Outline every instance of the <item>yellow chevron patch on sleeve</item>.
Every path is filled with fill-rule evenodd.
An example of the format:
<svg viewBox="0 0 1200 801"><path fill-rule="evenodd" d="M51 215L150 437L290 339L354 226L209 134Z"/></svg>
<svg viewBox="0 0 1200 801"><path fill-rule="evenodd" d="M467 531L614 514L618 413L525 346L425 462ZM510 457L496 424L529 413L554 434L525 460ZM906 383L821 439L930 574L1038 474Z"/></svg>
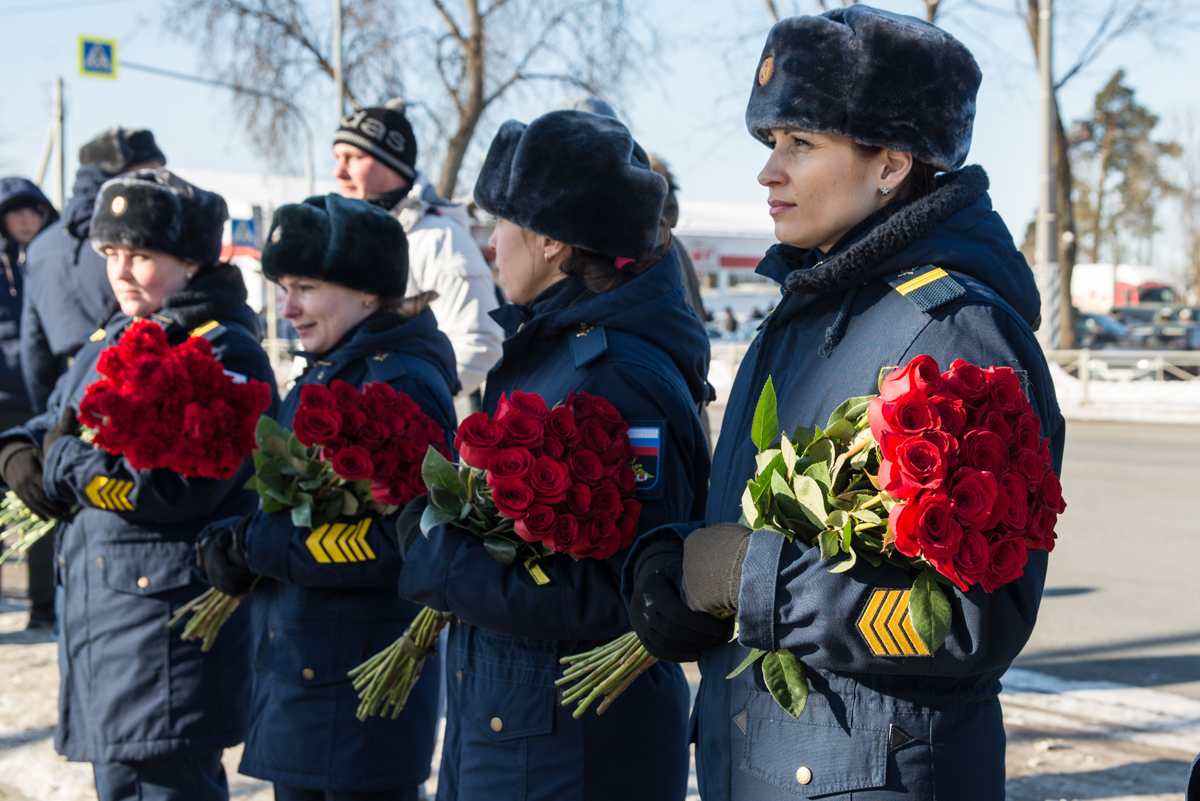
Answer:
<svg viewBox="0 0 1200 801"><path fill-rule="evenodd" d="M128 498L134 487L133 482L110 478L103 475L97 475L89 483L85 489L85 494L90 502L97 508L114 511L136 511L133 504Z"/></svg>
<svg viewBox="0 0 1200 801"><path fill-rule="evenodd" d="M910 595L911 590L889 589L877 589L872 592L857 622L857 627L873 655L883 657L930 656L929 651L916 634L908 615Z"/></svg>
<svg viewBox="0 0 1200 801"><path fill-rule="evenodd" d="M326 564L371 561L378 557L367 543L366 536L370 529L371 518L364 518L353 524L337 523L326 524L312 531L305 540L305 545L318 563Z"/></svg>
<svg viewBox="0 0 1200 801"><path fill-rule="evenodd" d="M89 336L89 341L96 342L104 339L106 335L105 329L101 328L95 331L94 333Z"/></svg>

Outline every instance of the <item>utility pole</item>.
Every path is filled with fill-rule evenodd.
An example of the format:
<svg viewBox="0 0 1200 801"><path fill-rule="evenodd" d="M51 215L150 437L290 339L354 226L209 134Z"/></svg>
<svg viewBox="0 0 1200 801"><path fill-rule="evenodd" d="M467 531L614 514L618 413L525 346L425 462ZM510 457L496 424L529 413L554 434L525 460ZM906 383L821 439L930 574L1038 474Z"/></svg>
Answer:
<svg viewBox="0 0 1200 801"><path fill-rule="evenodd" d="M55 141L58 151L57 176L58 180L56 188L55 199L58 208L63 210L65 203L65 182L64 118L63 101L63 84L61 76L56 76L53 85L53 93L54 115L53 120Z"/></svg>
<svg viewBox="0 0 1200 801"><path fill-rule="evenodd" d="M1039 0L1038 19L1038 59L1040 75L1041 126L1039 140L1040 158L1040 201L1035 230L1035 254L1038 284L1041 297L1041 324L1037 335L1044 349L1054 348L1059 341L1058 322L1059 317L1057 248L1055 243L1056 219L1053 153L1055 130L1055 103L1052 64L1052 0Z"/></svg>
<svg viewBox="0 0 1200 801"><path fill-rule="evenodd" d="M342 0L333 0L333 59L336 105L336 112L335 124L339 123L344 113L344 94L342 56Z"/></svg>

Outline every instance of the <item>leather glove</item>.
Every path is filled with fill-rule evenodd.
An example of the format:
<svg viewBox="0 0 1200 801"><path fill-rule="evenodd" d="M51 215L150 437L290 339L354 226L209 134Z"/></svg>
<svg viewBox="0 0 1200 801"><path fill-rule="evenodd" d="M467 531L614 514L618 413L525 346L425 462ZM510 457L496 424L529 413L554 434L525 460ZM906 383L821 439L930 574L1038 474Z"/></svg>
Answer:
<svg viewBox="0 0 1200 801"><path fill-rule="evenodd" d="M253 516L247 516L231 527L223 527L207 532L197 544L197 562L213 587L219 591L232 596L244 595L250 588L256 576L248 567L245 558L245 530Z"/></svg>
<svg viewBox="0 0 1200 801"><path fill-rule="evenodd" d="M44 465L41 451L34 444L27 442L12 442L0 451L0 477L4 482L33 513L44 520L54 519L59 520L67 519L70 515L70 506L66 503L50 500L46 493L43 482L43 471Z"/></svg>
<svg viewBox="0 0 1200 801"><path fill-rule="evenodd" d="M650 654L666 661L685 662L698 660L704 650L729 642L732 635L732 619L719 619L708 614L691 610L683 600L680 585L682 575L683 543L665 542L650 546L640 557L634 571L634 588L629 610L631 625Z"/></svg>
<svg viewBox="0 0 1200 801"><path fill-rule="evenodd" d="M713 527L696 529L685 539L683 548L682 583L683 594L689 608L695 611L710 613L738 608L742 564L746 555L752 530L736 523L720 523Z"/></svg>
<svg viewBox="0 0 1200 801"><path fill-rule="evenodd" d="M427 493L417 497L404 506L397 517L395 525L397 537L397 546L402 559L406 558L407 552L416 538L421 534L420 523L423 514L429 503L429 495Z"/></svg>
<svg viewBox="0 0 1200 801"><path fill-rule="evenodd" d="M78 434L79 428L76 411L72 405L68 404L64 407L60 421L54 428L47 431L43 437L43 444L42 451L44 456L48 455L53 443L62 436L74 436Z"/></svg>

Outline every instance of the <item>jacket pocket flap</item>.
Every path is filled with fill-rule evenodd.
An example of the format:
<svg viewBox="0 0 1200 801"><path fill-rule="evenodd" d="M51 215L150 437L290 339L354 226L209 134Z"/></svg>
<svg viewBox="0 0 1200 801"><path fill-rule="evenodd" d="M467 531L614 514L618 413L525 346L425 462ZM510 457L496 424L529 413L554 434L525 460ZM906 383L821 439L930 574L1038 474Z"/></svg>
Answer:
<svg viewBox="0 0 1200 801"><path fill-rule="evenodd" d="M188 559L189 549L185 543L137 543L133 544L115 544L104 547L101 555L104 584L112 590L146 596L187 587L193 579Z"/></svg>
<svg viewBox="0 0 1200 801"><path fill-rule="evenodd" d="M400 637L405 630L406 622L393 620L372 621L373 627L347 625L334 619L298 619L269 615L261 666L285 680L299 685L314 686L350 681L349 672ZM423 671L441 670L435 659L427 659Z"/></svg>
<svg viewBox="0 0 1200 801"><path fill-rule="evenodd" d="M462 706L464 714L476 726L497 741L501 741L552 733L555 707L557 691L551 678L544 684L509 681L488 675L464 672L462 691Z"/></svg>
<svg viewBox="0 0 1200 801"><path fill-rule="evenodd" d="M888 729L849 727L842 725L818 699L810 696L809 705L798 720L794 720L767 694L765 698L752 698L748 711L742 769L775 786L802 797L811 798L881 787L886 784Z"/></svg>

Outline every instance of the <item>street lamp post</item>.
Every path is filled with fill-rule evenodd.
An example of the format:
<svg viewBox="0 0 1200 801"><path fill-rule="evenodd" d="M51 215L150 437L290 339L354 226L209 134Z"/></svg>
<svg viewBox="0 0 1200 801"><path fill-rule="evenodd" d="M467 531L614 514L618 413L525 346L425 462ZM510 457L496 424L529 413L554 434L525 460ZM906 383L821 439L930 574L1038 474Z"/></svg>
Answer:
<svg viewBox="0 0 1200 801"><path fill-rule="evenodd" d="M1038 58L1040 77L1041 124L1039 140L1040 160L1040 200L1035 230L1035 258L1041 301L1041 325L1038 332L1038 338L1044 348L1051 349L1059 342L1058 322L1058 278L1057 249L1054 242L1056 225L1055 192L1053 168L1053 152L1055 136L1055 103L1052 67L1052 0L1039 0L1038 17Z"/></svg>

